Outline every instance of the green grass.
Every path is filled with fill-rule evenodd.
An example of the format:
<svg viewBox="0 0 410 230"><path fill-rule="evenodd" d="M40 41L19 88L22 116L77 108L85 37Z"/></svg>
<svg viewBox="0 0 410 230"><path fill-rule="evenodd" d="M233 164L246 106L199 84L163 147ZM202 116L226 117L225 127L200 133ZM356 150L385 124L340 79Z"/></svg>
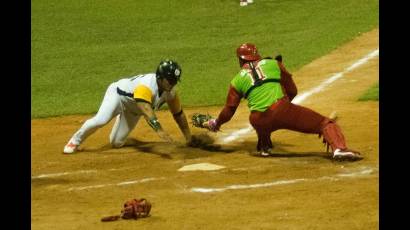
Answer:
<svg viewBox="0 0 410 230"><path fill-rule="evenodd" d="M379 83L377 83L365 92L358 100L361 101L379 101Z"/></svg>
<svg viewBox="0 0 410 230"><path fill-rule="evenodd" d="M247 7L239 7L238 0L61 0L57 1L41 0L32 0L31 21L31 46L32 118L76 114L89 114L97 111L107 87L110 83L120 78L142 73L153 72L161 59L172 58L180 63L183 71L180 92L184 106L220 105L224 103L229 82L239 69L234 50L242 43L251 42L256 43L263 57L281 53L288 68L293 72L314 59L326 54L362 33L378 27L379 5L377 0L300 0L296 1L282 0L260 0Z"/></svg>

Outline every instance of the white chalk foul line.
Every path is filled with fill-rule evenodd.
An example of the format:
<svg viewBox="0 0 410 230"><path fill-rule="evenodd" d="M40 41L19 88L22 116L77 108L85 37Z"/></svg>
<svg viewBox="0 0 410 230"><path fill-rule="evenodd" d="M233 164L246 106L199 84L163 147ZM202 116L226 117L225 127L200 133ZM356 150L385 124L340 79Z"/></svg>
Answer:
<svg viewBox="0 0 410 230"><path fill-rule="evenodd" d="M253 131L253 127L250 125L249 124L247 128L243 128L233 132L226 137L222 139L223 144L224 143L228 143L233 141L239 138L240 137L245 135Z"/></svg>
<svg viewBox="0 0 410 230"><path fill-rule="evenodd" d="M47 174L42 174L37 176L33 176L30 178L34 179L43 178L58 177L67 175L78 174L84 174L95 173L98 171L96 170L78 170L80 171L68 172L59 173Z"/></svg>
<svg viewBox="0 0 410 230"><path fill-rule="evenodd" d="M330 76L329 78L324 81L318 86L314 88L295 97L292 101L292 103L296 104L300 104L301 103L305 100L312 95L321 91L326 87L338 79L342 77L347 73L353 70L366 63L371 59L379 55L379 49L376 49L354 63L350 66L344 69L343 71Z"/></svg>
<svg viewBox="0 0 410 230"><path fill-rule="evenodd" d="M354 177L365 176L370 174L375 170L371 169L367 168L368 169L364 169L357 172L346 173L342 174L337 174L334 176L325 176L317 178L303 178L288 180L282 180L264 183L257 184L243 185L230 185L225 187L217 188L191 188L190 191L193 192L202 193L223 192L229 190L234 190L249 189L269 187L276 186L280 185L293 184L306 181L312 181L329 180L336 181L340 179L342 177Z"/></svg>
<svg viewBox="0 0 410 230"><path fill-rule="evenodd" d="M162 180L166 178L162 177L160 178L145 178L140 180L124 181L126 182L104 184L88 186L78 187L72 187L66 190L69 191L77 191L89 189L101 188L111 186L123 186L135 184L149 182L149 181Z"/></svg>
<svg viewBox="0 0 410 230"><path fill-rule="evenodd" d="M228 190L235 190L242 189L257 188L268 187L277 185L290 184L308 180L307 179L301 179L287 180L283 180L272 182L259 184L243 185L231 185L226 187L220 188L192 188L191 191L194 192L206 193L215 192L222 192Z"/></svg>
<svg viewBox="0 0 410 230"><path fill-rule="evenodd" d="M353 70L366 63L371 59L379 55L379 49L376 49L346 68L341 72L332 75L318 86L299 95L295 97L291 102L295 104L300 104L312 95L321 91L326 87L338 79L342 77L347 73ZM248 127L240 129L219 140L224 143L228 143L233 141L237 139L242 136L244 136L253 131L253 127L249 124Z"/></svg>
<svg viewBox="0 0 410 230"><path fill-rule="evenodd" d="M30 177L33 179L46 178L59 177L68 175L81 174L85 174L96 173L99 171L97 170L81 170L77 171L67 172L58 173L42 174L35 176ZM128 168L112 168L107 170L108 171L117 171L130 169ZM101 169L100 171L102 171ZM103 171L105 171L104 169Z"/></svg>

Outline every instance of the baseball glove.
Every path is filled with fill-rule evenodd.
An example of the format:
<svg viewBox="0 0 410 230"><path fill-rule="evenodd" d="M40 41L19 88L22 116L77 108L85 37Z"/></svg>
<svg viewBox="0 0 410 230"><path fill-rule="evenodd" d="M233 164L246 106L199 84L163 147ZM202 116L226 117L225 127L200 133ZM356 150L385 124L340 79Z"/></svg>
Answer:
<svg viewBox="0 0 410 230"><path fill-rule="evenodd" d="M192 122L193 126L200 128L208 128L207 124L206 123L210 120L214 118L208 114L207 115L198 113L196 113L192 115Z"/></svg>
<svg viewBox="0 0 410 230"><path fill-rule="evenodd" d="M151 203L146 200L147 199L141 198L143 199L133 199L128 201L124 203L123 208L121 211L121 215L108 216L101 219L101 221L105 222L106 221L114 221L120 219L118 218L129 219L136 219L141 218L148 217L151 209Z"/></svg>

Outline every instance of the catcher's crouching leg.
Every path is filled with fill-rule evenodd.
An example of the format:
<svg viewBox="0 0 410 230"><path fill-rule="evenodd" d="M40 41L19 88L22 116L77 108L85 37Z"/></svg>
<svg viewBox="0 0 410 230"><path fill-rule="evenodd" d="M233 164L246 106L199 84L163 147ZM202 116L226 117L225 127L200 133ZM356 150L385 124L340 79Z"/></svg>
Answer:
<svg viewBox="0 0 410 230"><path fill-rule="evenodd" d="M273 145L270 136L270 132L259 132L257 129L258 141L257 146L257 150L260 154L262 156L266 156L270 155L273 148Z"/></svg>
<svg viewBox="0 0 410 230"><path fill-rule="evenodd" d="M256 131L258 139L258 142L256 147L258 154L258 156L264 156L262 157L270 156L272 152L273 146L271 139L271 134L274 130L272 128L270 124L271 120L270 120L272 116L267 116L265 112L252 111L249 117L249 121L252 126ZM270 111L266 112L270 114Z"/></svg>
<svg viewBox="0 0 410 230"><path fill-rule="evenodd" d="M332 158L338 160L358 160L362 159L359 152L347 148L344 136L342 132L340 127L338 126L334 120L331 120L327 118L322 122L322 130L320 135L319 133L319 137L322 134L324 138L323 142L328 146L330 145L333 151Z"/></svg>
<svg viewBox="0 0 410 230"><path fill-rule="evenodd" d="M266 125L262 126L258 125L258 123L251 119L250 120L252 125L256 131L258 139L258 142L256 148L259 155L260 156L265 157L271 155L273 147L273 145L271 139L271 130L267 128L268 126Z"/></svg>

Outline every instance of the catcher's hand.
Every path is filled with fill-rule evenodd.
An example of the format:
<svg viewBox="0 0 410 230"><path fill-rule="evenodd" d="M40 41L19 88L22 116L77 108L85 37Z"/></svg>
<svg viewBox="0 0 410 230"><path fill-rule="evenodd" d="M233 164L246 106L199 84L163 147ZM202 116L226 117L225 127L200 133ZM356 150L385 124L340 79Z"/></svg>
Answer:
<svg viewBox="0 0 410 230"><path fill-rule="evenodd" d="M209 130L214 132L218 131L217 125L217 121L213 117L208 114L207 115L198 113L196 113L192 115L192 124L196 127L201 128L205 128Z"/></svg>

